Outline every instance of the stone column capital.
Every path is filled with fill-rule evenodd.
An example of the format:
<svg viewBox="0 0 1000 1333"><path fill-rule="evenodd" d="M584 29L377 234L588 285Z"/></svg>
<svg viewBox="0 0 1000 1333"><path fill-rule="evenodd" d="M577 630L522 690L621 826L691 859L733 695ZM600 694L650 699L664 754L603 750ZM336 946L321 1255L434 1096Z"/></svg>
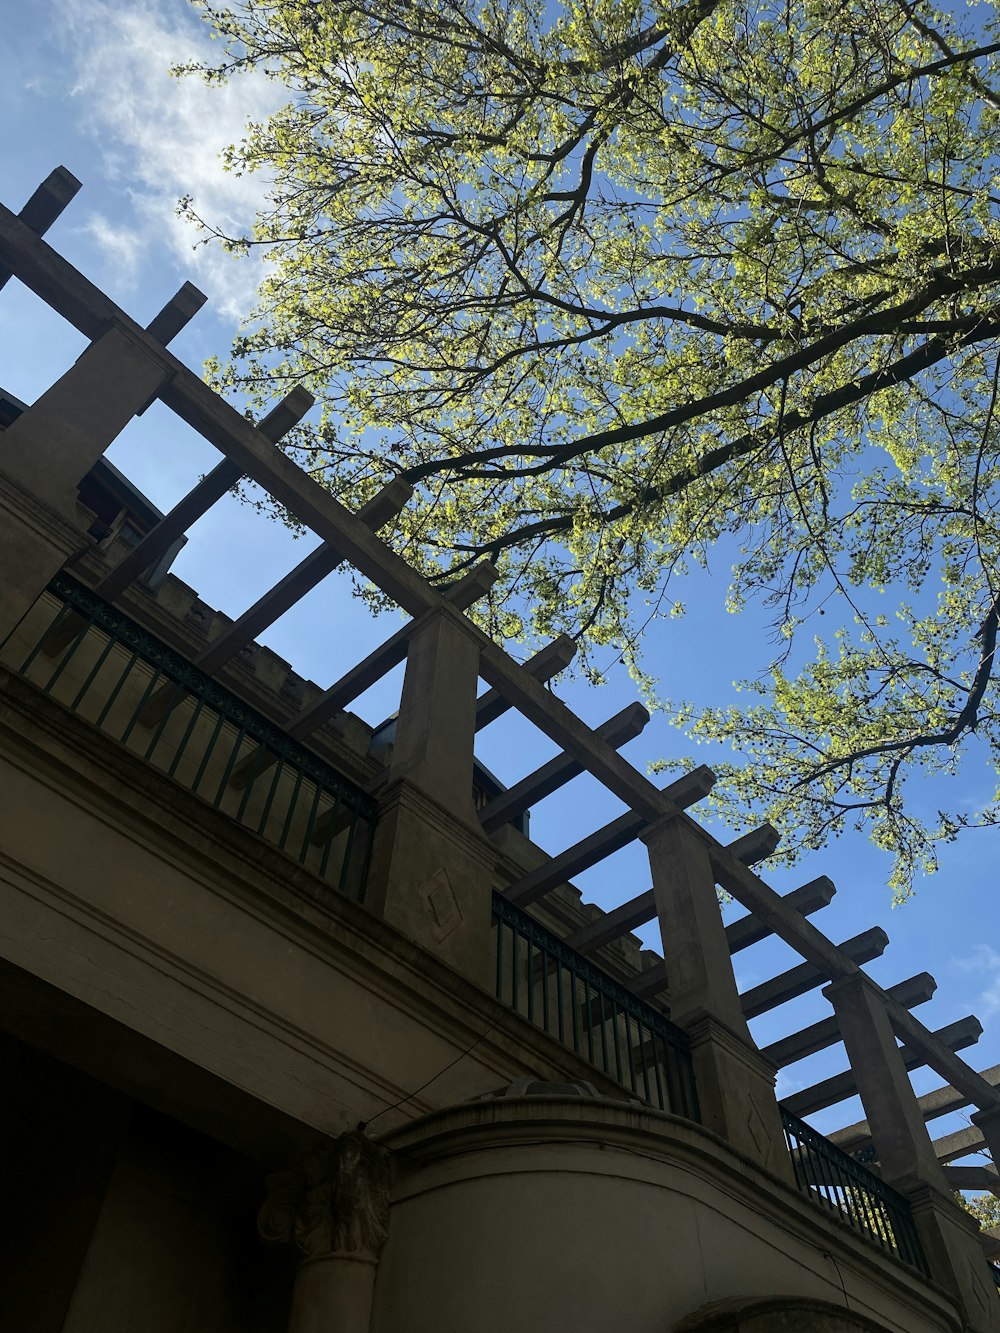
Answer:
<svg viewBox="0 0 1000 1333"><path fill-rule="evenodd" d="M389 1152L359 1132L348 1132L311 1153L296 1168L267 1177L268 1197L258 1214L258 1231L264 1242L294 1244L307 1260L334 1257L376 1262L388 1233L391 1169Z"/></svg>

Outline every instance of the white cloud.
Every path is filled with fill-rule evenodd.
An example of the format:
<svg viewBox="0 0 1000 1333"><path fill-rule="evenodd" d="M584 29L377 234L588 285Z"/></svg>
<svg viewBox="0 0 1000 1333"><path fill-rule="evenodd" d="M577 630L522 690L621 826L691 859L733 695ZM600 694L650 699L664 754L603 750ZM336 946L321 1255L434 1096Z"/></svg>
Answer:
<svg viewBox="0 0 1000 1333"><path fill-rule="evenodd" d="M970 954L953 960L954 965L961 970L970 973L989 973L987 984L978 996L976 1004L982 1016L987 1016L1000 1012L1000 952L985 944L978 944Z"/></svg>
<svg viewBox="0 0 1000 1333"><path fill-rule="evenodd" d="M125 226L117 226L101 213L92 213L83 227L109 261L117 267L129 283L133 283L137 274L141 255L140 238L133 229Z"/></svg>
<svg viewBox="0 0 1000 1333"><path fill-rule="evenodd" d="M118 250L123 259L167 244L184 270L209 295L219 312L235 318L247 312L260 277L260 266L251 260L237 261L215 245L193 247L199 236L193 227L174 213L178 198L191 194L198 213L222 229L239 231L248 227L266 193L267 181L258 175L240 178L223 170L220 151L241 138L248 120L264 118L287 97L280 85L257 74L243 76L222 87L209 87L196 77L173 78L168 70L178 63L218 55L219 49L185 0L140 0L125 7L105 0L56 0L62 42L69 60L77 127L99 144L107 177L129 194L139 226L132 250ZM96 214L86 225L104 250L122 244L122 233Z"/></svg>

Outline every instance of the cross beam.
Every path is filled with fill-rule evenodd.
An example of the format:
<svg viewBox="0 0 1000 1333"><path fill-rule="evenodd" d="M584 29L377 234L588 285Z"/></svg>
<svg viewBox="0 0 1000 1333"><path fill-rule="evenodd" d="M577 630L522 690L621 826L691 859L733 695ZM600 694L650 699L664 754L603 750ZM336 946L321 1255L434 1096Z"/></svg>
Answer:
<svg viewBox="0 0 1000 1333"><path fill-rule="evenodd" d="M81 187L81 182L61 165L53 171L31 196L18 215L19 220L38 236L42 236L67 207ZM0 290L13 275L13 269L5 264L0 266Z"/></svg>
<svg viewBox="0 0 1000 1333"><path fill-rule="evenodd" d="M657 913L653 893L650 889L568 936L566 943L578 952L590 953L654 919ZM828 905L837 890L829 878L821 876L785 896L804 914L812 913ZM772 932L751 913L725 926L730 953L736 953L765 938ZM637 995L653 993L646 988L640 991L637 984L631 987Z"/></svg>
<svg viewBox="0 0 1000 1333"><path fill-rule="evenodd" d="M95 591L107 601L113 601L184 533L238 482L242 475L235 464L224 459L168 512L119 562L98 584ZM295 426L314 404L313 396L300 387L294 389L273 408L256 427L273 444Z"/></svg>
<svg viewBox="0 0 1000 1333"><path fill-rule="evenodd" d="M969 1104L969 1098L953 1087L945 1086L918 1097L918 1106L925 1121L929 1121L962 1109ZM831 1141L848 1153L853 1153L871 1142L871 1133L867 1120L863 1120L834 1132L828 1136ZM982 1071L980 1077L996 1088L1000 1084L1000 1063Z"/></svg>
<svg viewBox="0 0 1000 1333"><path fill-rule="evenodd" d="M857 1087L854 1070L848 1069L784 1099L782 1105L794 1115L804 1117L857 1094ZM982 1034L982 1025L975 1016L970 1015L938 1030L933 1034L937 1041L953 1052L976 1044ZM922 1053L903 1046L900 1052L907 1071L922 1067L926 1062Z"/></svg>
<svg viewBox="0 0 1000 1333"><path fill-rule="evenodd" d="M830 1016L761 1049L761 1055L779 1068L783 1068L837 1043L842 1038L836 1016ZM933 997L937 983L929 973L924 972L888 988L886 993L909 1008L927 1002Z"/></svg>
<svg viewBox="0 0 1000 1333"><path fill-rule="evenodd" d="M829 979L821 968L806 961L745 992L740 997L744 1016L748 1019L753 1018L822 985ZM856 964L870 961L883 953L889 942L886 932L880 927L874 927L842 943L839 947L842 954Z"/></svg>
<svg viewBox="0 0 1000 1333"><path fill-rule="evenodd" d="M507 824L530 807L556 791L584 771L583 765L577 760L564 753L556 756L486 804L478 813L484 832L491 833ZM617 749L640 734L650 719L648 711L638 703L632 703L597 728L594 734Z"/></svg>
<svg viewBox="0 0 1000 1333"><path fill-rule="evenodd" d="M506 891L509 901L521 906L535 902L553 889L635 840L649 821L639 812L628 811L530 872ZM712 771L703 765L664 788L663 796L679 808L692 804L707 794L715 780Z"/></svg>

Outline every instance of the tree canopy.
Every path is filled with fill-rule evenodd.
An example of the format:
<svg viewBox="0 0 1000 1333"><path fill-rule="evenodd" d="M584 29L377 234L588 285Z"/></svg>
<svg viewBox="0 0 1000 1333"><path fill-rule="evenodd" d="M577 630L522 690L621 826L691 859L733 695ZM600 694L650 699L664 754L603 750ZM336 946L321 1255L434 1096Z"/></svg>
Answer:
<svg viewBox="0 0 1000 1333"><path fill-rule="evenodd" d="M778 658L743 709L695 710L670 700L672 714L700 736L733 740L744 757L720 784L735 809L749 802L788 832L792 851L856 823L897 855L897 890L964 824L1000 821L997 798L971 814L956 805L927 821L911 800L916 776L954 772L976 736L995 755L1000 728L993 660L1000 611L996 402L1000 375L1000 31L990 4L940 10L920 0L248 0L227 9L193 0L222 39L218 63L199 72L218 81L255 66L287 86L288 104L229 150L229 169L266 171L274 185L251 235L219 237L236 250L260 246L269 260L257 308L215 379L263 403L288 383L306 383L324 409L293 441L328 486L354 505L399 473L417 489L390 540L435 579L489 557L501 574L481 621L501 641L532 640L566 630L586 649L613 644L652 690L656 664L641 661L641 627L651 613L680 614L681 573L725 542L735 551L730 606L762 601L774 623Z"/></svg>

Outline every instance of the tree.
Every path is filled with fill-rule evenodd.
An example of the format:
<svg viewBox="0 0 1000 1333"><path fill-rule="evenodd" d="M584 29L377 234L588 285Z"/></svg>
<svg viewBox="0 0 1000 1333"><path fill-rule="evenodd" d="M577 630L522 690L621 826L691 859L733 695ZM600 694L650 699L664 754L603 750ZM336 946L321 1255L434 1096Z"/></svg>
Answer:
<svg viewBox="0 0 1000 1333"><path fill-rule="evenodd" d="M290 444L340 497L355 505L396 473L417 489L391 540L433 578L445 579L485 556L501 570L481 620L502 641L572 633L594 673L593 647L612 644L652 691L639 646L649 614L678 614L676 577L727 540L737 552L729 601L736 611L755 598L768 608L780 650L749 708L700 711L664 704L699 736L734 740L753 762L726 772L722 786L734 810L750 799L790 833L790 854L854 823L897 854L896 889L905 894L915 868L934 865L933 840L1000 819L996 798L974 816L953 809L928 822L909 799L907 777L952 773L976 738L995 754L1000 724L993 664L1000 600L996 579L1000 260L997 30L990 7L941 13L923 0L248 0L230 10L193 0L223 40L225 55L201 74L220 82L256 66L288 86L288 104L228 152L228 168L269 172L274 188L251 236L219 236L187 200L181 206L233 250L263 249L269 262L257 310L214 380L264 402L292 382L309 385L324 409ZM827 637L811 634L829 608Z"/></svg>

